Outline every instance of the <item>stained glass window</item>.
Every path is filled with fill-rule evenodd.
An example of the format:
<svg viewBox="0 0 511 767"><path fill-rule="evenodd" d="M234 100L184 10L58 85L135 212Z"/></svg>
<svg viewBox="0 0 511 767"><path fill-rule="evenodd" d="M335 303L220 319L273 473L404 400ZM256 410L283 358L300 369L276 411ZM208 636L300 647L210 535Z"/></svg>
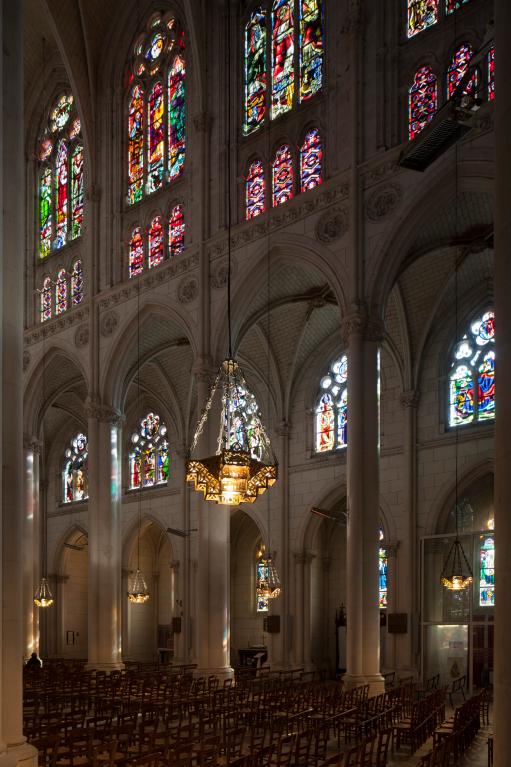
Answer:
<svg viewBox="0 0 511 767"><path fill-rule="evenodd" d="M422 66L416 73L413 84L409 90L409 140L413 140L428 124L433 118L437 109L437 79L430 66Z"/></svg>
<svg viewBox="0 0 511 767"><path fill-rule="evenodd" d="M331 365L328 373L321 379L319 396L315 414L315 449L318 453L346 447L348 438L348 418L347 395L348 362L345 354Z"/></svg>
<svg viewBox="0 0 511 767"><path fill-rule="evenodd" d="M322 0L299 0L300 16L300 101L308 100L321 89L323 78L323 35Z"/></svg>
<svg viewBox="0 0 511 767"><path fill-rule="evenodd" d="M294 15L293 10L294 2L290 0L274 0L272 4L272 100L271 115L273 119L292 109L295 83L294 60Z"/></svg>
<svg viewBox="0 0 511 767"><path fill-rule="evenodd" d="M184 245L185 225L183 207L182 205L176 205L172 211L169 224L169 253L171 257L180 254L184 249Z"/></svg>
<svg viewBox="0 0 511 767"><path fill-rule="evenodd" d="M256 565L256 612L261 613L268 612L269 608L269 597L261 589L268 584L269 574L269 569L267 561L262 554L258 559Z"/></svg>
<svg viewBox="0 0 511 767"><path fill-rule="evenodd" d="M71 302L73 306L78 305L82 302L83 296L83 272L81 260L75 262L71 276Z"/></svg>
<svg viewBox="0 0 511 767"><path fill-rule="evenodd" d="M323 156L322 143L319 131L313 127L306 135L300 151L300 167L301 189L302 192L312 189L322 183L323 177L323 171L322 166Z"/></svg>
<svg viewBox="0 0 511 767"><path fill-rule="evenodd" d="M39 256L43 258L48 256L52 249L60 249L69 241L82 235L84 211L84 155L81 137L81 126L72 94L64 94L57 99L55 106L51 109L39 140L37 155L40 163L39 179Z"/></svg>
<svg viewBox="0 0 511 767"><path fill-rule="evenodd" d="M472 47L468 44L464 43L458 47L454 54L450 65L447 72L447 91L448 99L452 97L466 72L473 54ZM469 94L473 93L477 90L478 76L476 69L468 82L463 92L465 94Z"/></svg>
<svg viewBox="0 0 511 767"><path fill-rule="evenodd" d="M446 0L446 13L449 14L461 8L461 7L469 2L469 0Z"/></svg>
<svg viewBox="0 0 511 767"><path fill-rule="evenodd" d="M408 0L408 27L407 32L408 38L412 37L435 24L439 18L439 0Z"/></svg>
<svg viewBox="0 0 511 767"><path fill-rule="evenodd" d="M39 252L41 257L43 258L49 255L51 249L52 231L52 172L50 167L44 167L41 173L39 189L39 206L40 228L40 239Z"/></svg>
<svg viewBox="0 0 511 767"><path fill-rule="evenodd" d="M133 277L142 273L144 266L144 244L141 227L136 227L133 232L129 247L129 276Z"/></svg>
<svg viewBox="0 0 511 767"><path fill-rule="evenodd" d="M495 604L495 592L494 594L495 582L494 568L495 564L495 549L493 536L486 535L480 537L480 563L479 586L479 607L493 607Z"/></svg>
<svg viewBox="0 0 511 767"><path fill-rule="evenodd" d="M488 97L490 101L495 100L495 47L492 47L488 54Z"/></svg>
<svg viewBox="0 0 511 767"><path fill-rule="evenodd" d="M149 232L149 255L148 260L149 268L155 267L163 261L164 255L164 235L161 217L157 216L152 220Z"/></svg>
<svg viewBox="0 0 511 767"><path fill-rule="evenodd" d="M53 243L53 247L58 249L65 245L67 240L68 224L68 149L65 141L61 141L58 146L56 164L56 176L55 180L56 194L56 235Z"/></svg>
<svg viewBox="0 0 511 767"><path fill-rule="evenodd" d="M265 196L266 198L266 186L263 165L260 160L256 160L250 165L246 179L246 219L249 220L256 217L265 211L266 205Z"/></svg>
<svg viewBox="0 0 511 767"><path fill-rule="evenodd" d="M169 176L170 180L177 178L182 172L184 167L186 143L185 124L185 64L183 56L177 55L169 74L169 89L168 93L169 105Z"/></svg>
<svg viewBox="0 0 511 767"><path fill-rule="evenodd" d="M55 288L55 309L57 315L64 313L67 309L67 277L65 269L61 269L58 273Z"/></svg>
<svg viewBox="0 0 511 767"><path fill-rule="evenodd" d="M164 113L164 89L161 82L156 82L151 90L149 95L148 112L148 150L147 193L153 192L161 187L163 183L164 165L164 144L165 136Z"/></svg>
<svg viewBox="0 0 511 767"><path fill-rule="evenodd" d="M71 226L73 239L80 236L82 232L83 220L84 187L83 174L83 148L80 144L74 148L71 160L71 199L72 221Z"/></svg>
<svg viewBox="0 0 511 767"><path fill-rule="evenodd" d="M63 474L63 502L68 503L84 500L88 498L88 449L87 438L83 433L79 433L71 442L65 453L65 460Z"/></svg>
<svg viewBox="0 0 511 767"><path fill-rule="evenodd" d="M495 319L493 311L488 311L472 323L462 338L457 344L454 351L449 383L449 426L454 426L493 419L495 414Z"/></svg>
<svg viewBox="0 0 511 767"><path fill-rule="evenodd" d="M273 197L273 207L287 202L294 197L294 183L293 160L290 148L287 144L277 150L272 168L272 177L273 187L272 191Z"/></svg>
<svg viewBox="0 0 511 767"><path fill-rule="evenodd" d="M128 119L129 125L128 164L128 178L129 182L128 193L128 202L132 204L142 199L143 187L144 157L144 91L138 84L133 90L129 107L129 115Z"/></svg>
<svg viewBox="0 0 511 767"><path fill-rule="evenodd" d="M379 605L380 609L385 609L388 605L388 560L387 549L383 546L384 536L384 532L382 528L380 528L379 538L380 536L379 561Z"/></svg>
<svg viewBox="0 0 511 767"><path fill-rule="evenodd" d="M266 92L267 86L266 63L266 48L267 40L266 13L262 8L258 8L252 12L245 29L245 108L244 133L248 134L258 128L263 122L266 112Z"/></svg>
<svg viewBox="0 0 511 767"><path fill-rule="evenodd" d="M41 323L51 319L52 315L52 283L50 278L48 275L43 282L43 287L40 293L40 311Z"/></svg>
<svg viewBox="0 0 511 767"><path fill-rule="evenodd" d="M165 425L157 414L150 412L140 421L138 428L131 436L131 450L129 455L130 473L130 489L137 489L166 484L169 477L169 447L167 437L167 429Z"/></svg>

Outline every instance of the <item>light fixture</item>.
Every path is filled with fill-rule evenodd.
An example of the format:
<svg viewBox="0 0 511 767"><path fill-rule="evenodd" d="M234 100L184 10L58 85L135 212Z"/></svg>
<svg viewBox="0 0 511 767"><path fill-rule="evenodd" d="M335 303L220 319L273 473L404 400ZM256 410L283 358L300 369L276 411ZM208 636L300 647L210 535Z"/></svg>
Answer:
<svg viewBox="0 0 511 767"><path fill-rule="evenodd" d="M266 599L273 599L280 596L282 588L280 579L272 556L265 557L264 551L264 547L259 553L259 560L265 569L264 570L264 577L260 577L257 592L258 597Z"/></svg>
<svg viewBox="0 0 511 767"><path fill-rule="evenodd" d="M447 556L441 576L441 584L448 590L457 592L462 591L470 587L473 582L473 574L460 540L456 534L456 539L452 545Z"/></svg>
<svg viewBox="0 0 511 767"><path fill-rule="evenodd" d="M50 589L48 581L46 577L42 577L34 596L34 605L40 608L47 608L53 605L54 601L52 593Z"/></svg>
<svg viewBox="0 0 511 767"><path fill-rule="evenodd" d="M145 603L149 600L150 596L148 588L141 570L137 566L137 569L132 584L131 588L128 592L128 600L132 603L137 604L141 604Z"/></svg>
<svg viewBox="0 0 511 767"><path fill-rule="evenodd" d="M270 442L263 426L255 397L249 390L238 363L231 357L223 362L196 430L190 452L191 457L205 425L214 400L221 393L221 407L220 430L216 454L203 459L189 458L187 465L187 481L194 483L195 490L203 493L205 500L227 505L238 505L242 503L252 503L277 480L277 465L270 452Z"/></svg>

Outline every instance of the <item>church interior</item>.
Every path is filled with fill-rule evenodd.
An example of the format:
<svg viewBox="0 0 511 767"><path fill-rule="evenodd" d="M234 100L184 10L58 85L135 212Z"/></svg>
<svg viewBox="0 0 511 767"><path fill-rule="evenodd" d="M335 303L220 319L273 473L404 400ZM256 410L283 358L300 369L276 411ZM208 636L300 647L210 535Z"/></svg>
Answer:
<svg viewBox="0 0 511 767"><path fill-rule="evenodd" d="M511 82L511 6L506 0L13 0L1 0L0 260L2 517L0 645L0 764L51 767L347 767L482 765L511 767L511 562L511 402L505 393L511 386Z"/></svg>

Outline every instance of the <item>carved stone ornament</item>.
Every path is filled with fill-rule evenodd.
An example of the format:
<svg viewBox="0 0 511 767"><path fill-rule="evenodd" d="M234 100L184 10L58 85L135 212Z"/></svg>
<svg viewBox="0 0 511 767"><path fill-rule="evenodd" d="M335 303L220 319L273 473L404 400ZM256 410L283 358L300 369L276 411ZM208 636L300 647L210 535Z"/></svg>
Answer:
<svg viewBox="0 0 511 767"><path fill-rule="evenodd" d="M179 284L177 292L179 303L186 304L193 302L197 298L199 290L199 285L198 281L194 276L189 278L184 278Z"/></svg>
<svg viewBox="0 0 511 767"><path fill-rule="evenodd" d="M101 320L100 329L101 335L105 337L109 337L114 333L118 326L119 321L117 313L113 311L110 311L103 316Z"/></svg>
<svg viewBox="0 0 511 767"><path fill-rule="evenodd" d="M325 212L320 218L316 226L316 236L318 240L325 243L329 243L339 239L345 235L349 228L349 216L348 212L345 208L335 207Z"/></svg>
<svg viewBox="0 0 511 767"><path fill-rule="evenodd" d="M374 221L379 221L387 217L397 208L401 201L402 197L402 188L394 184L389 184L375 190L368 198L366 204L366 214L368 219Z"/></svg>
<svg viewBox="0 0 511 767"><path fill-rule="evenodd" d="M222 289L227 286L228 270L228 261L225 257L217 264L213 266L210 279L211 286L216 289ZM234 277L237 271L237 262L231 255L231 276Z"/></svg>
<svg viewBox="0 0 511 767"><path fill-rule="evenodd" d="M369 341L381 342L384 337L384 324L379 317L369 315L362 307L347 316L342 320L341 327L341 335L346 346L348 346L351 335L359 336Z"/></svg>
<svg viewBox="0 0 511 767"><path fill-rule="evenodd" d="M77 348L83 348L88 344L89 340L89 329L88 325L84 324L78 327L75 333L74 341Z"/></svg>
<svg viewBox="0 0 511 767"><path fill-rule="evenodd" d="M85 414L88 419L94 419L101 422L109 423L113 426L120 426L124 423L125 419L124 415L123 415L109 406L101 403L95 398L88 397L85 402L84 409Z"/></svg>
<svg viewBox="0 0 511 767"><path fill-rule="evenodd" d="M419 390L409 390L401 392L400 399L401 405L405 408L418 408L420 401L420 394L421 394Z"/></svg>
<svg viewBox="0 0 511 767"><path fill-rule="evenodd" d="M28 351L24 351L23 356L23 372L25 372L28 367L30 363L31 359L30 353Z"/></svg>

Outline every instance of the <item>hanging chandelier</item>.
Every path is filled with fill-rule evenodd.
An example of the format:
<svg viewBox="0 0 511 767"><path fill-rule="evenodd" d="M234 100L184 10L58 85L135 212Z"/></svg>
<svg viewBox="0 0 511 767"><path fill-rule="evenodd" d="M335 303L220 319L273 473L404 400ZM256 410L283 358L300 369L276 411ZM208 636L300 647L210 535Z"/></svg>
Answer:
<svg viewBox="0 0 511 767"><path fill-rule="evenodd" d="M46 577L42 577L33 599L34 605L40 608L47 608L53 605L54 600L48 581Z"/></svg>
<svg viewBox="0 0 511 767"><path fill-rule="evenodd" d="M223 362L194 435L187 465L187 481L193 482L195 490L202 492L205 500L227 505L238 505L242 503L252 503L277 480L277 464L271 453L269 439L263 426L255 397L249 390L240 367L234 359L230 358ZM221 408L220 429L216 454L203 459L197 459L192 457L216 396L221 396Z"/></svg>
<svg viewBox="0 0 511 767"><path fill-rule="evenodd" d="M470 587L473 582L473 573L465 553L457 531L455 540L452 545L445 561L440 580L441 584L448 590L457 592L462 591ZM456 518L458 513L458 508L456 505Z"/></svg>
<svg viewBox="0 0 511 767"><path fill-rule="evenodd" d="M141 570L137 568L132 584L131 588L128 592L128 600L132 603L137 604L141 604L145 603L149 600L150 596L148 588Z"/></svg>
<svg viewBox="0 0 511 767"><path fill-rule="evenodd" d="M280 579L273 559L271 555L263 560L266 571L266 577L260 579L257 594L260 597L268 599L273 599L279 597L282 589Z"/></svg>

